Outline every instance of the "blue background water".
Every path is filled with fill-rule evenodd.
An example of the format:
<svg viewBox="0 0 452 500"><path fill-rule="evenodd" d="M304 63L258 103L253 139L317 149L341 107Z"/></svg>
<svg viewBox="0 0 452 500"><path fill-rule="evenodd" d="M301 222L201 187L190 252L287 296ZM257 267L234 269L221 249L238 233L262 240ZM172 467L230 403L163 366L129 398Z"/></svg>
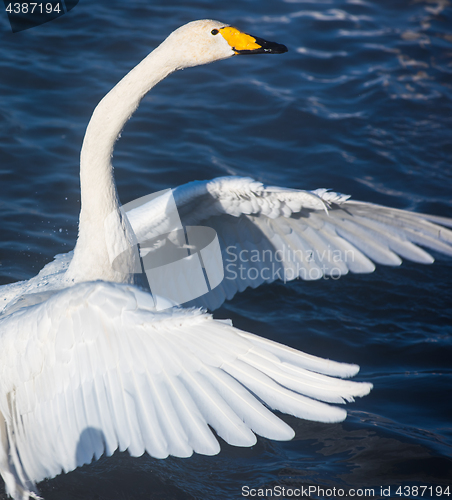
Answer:
<svg viewBox="0 0 452 500"><path fill-rule="evenodd" d="M287 44L290 53L280 56L242 57L173 74L150 94L125 129L114 155L116 177L122 202L186 182L229 174L251 176L268 184L310 189L325 187L350 194L357 199L452 217L451 185L452 119L452 12L449 0L317 0L255 0L214 3L207 0L185 1L82 1L69 14L37 28L12 35L5 14L0 15L0 284L33 277L56 254L70 250L75 243L79 205L78 156L85 128L95 104L125 74L176 27L196 18L216 18L261 37ZM373 275L347 276L338 281L278 283L241 294L216 313L216 317L231 317L236 326L320 356L361 364L360 379L375 383L371 395L349 406L349 418L341 424L325 425L284 417L296 430L296 439L283 444L262 439L251 449L239 449L224 445L219 456L159 461L146 457L131 459L125 453L40 484L45 499L241 499L241 487L320 485L353 488L391 486L416 484L452 486L452 320L452 260L438 255L432 267L405 263L399 268L378 268Z"/></svg>

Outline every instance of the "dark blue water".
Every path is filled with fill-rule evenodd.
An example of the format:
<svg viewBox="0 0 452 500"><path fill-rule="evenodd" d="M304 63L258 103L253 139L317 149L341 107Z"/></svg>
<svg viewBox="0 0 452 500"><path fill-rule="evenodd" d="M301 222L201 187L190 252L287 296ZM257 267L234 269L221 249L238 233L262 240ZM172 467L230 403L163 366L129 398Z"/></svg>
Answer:
<svg viewBox="0 0 452 500"><path fill-rule="evenodd" d="M152 92L126 127L115 153L116 177L122 202L196 179L206 179L229 174L251 176L267 184L311 189L325 187L350 194L357 199L452 217L452 11L449 1L351 0L233 0L216 4L207 0L186 1L83 1L67 15L37 28L12 35L5 13L0 16L0 284L31 278L56 254L72 249L76 238L79 204L78 156L85 128L95 104L125 74L176 27L196 18L215 18L235 25L250 33L286 44L291 51L283 56L240 57L174 74ZM374 274L314 282L278 283L243 293L215 313L217 317L231 317L236 326L320 356L361 364L360 379L375 383L371 395L349 406L349 418L341 424L327 425L283 417L296 431L296 439L284 444L261 439L251 450L224 446L219 456L159 461L146 456L133 460L124 453L39 485L45 499L241 499L241 487L304 487L371 488L390 487L394 499L399 485L452 486L452 260L438 255L432 267L405 263L399 268L378 268ZM439 498L434 490L426 490L422 498Z"/></svg>

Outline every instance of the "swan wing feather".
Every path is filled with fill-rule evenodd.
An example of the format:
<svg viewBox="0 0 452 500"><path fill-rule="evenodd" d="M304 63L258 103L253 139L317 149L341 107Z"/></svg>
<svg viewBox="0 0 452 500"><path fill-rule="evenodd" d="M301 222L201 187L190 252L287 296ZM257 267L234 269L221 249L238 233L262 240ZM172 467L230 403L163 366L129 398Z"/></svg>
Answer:
<svg viewBox="0 0 452 500"><path fill-rule="evenodd" d="M397 266L405 259L424 264L432 263L434 259L426 249L452 256L452 219L411 212L368 203L350 200L348 196L322 189L305 191L266 186L250 178L225 177L203 182L193 182L174 189L173 193L182 225L198 225L212 227L217 233L222 253L225 277L220 285L187 305L204 307L213 310L247 287L255 288L263 283L281 279L285 281L296 279L314 280L327 276L337 277L349 273L368 273L374 271L376 264ZM157 234L166 215L153 202L126 213L140 242Z"/></svg>
<svg viewBox="0 0 452 500"><path fill-rule="evenodd" d="M55 294L44 302L15 312L0 320L2 328L2 351L0 355L0 430L2 446L0 452L0 470L11 493L20 499L19 490L29 493L35 491L35 482L88 463L104 454L111 455L116 449L127 450L135 457L145 452L162 459L169 455L188 457L194 452L210 455L218 453L219 443L211 428L227 442L239 446L252 446L256 441L255 433L272 439L287 440L294 436L292 429L269 410L277 410L304 418L325 422L336 422L345 419L346 411L327 402L344 403L369 392L372 384L355 382L332 377L350 377L358 371L358 367L317 358L237 329L228 322L214 320L200 309L172 309L162 312L155 312L152 296L132 286L98 281L79 284Z"/></svg>

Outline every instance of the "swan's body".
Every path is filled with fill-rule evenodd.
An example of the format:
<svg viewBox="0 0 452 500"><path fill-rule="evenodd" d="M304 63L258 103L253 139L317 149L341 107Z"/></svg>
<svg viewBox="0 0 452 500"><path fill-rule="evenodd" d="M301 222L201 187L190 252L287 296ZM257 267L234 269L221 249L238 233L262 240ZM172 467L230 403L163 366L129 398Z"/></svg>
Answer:
<svg viewBox="0 0 452 500"><path fill-rule="evenodd" d="M81 154L81 202L79 237L73 253L59 257L31 281L0 287L2 310L0 326L0 473L14 499L25 499L36 491L35 482L75 468L117 448L140 456L145 450L154 457L190 456L193 451L209 455L219 452L219 445L209 426L229 443L249 447L255 442L254 432L275 439L290 439L294 432L261 404L299 417L333 423L345 418L345 410L324 403L340 403L368 393L372 385L333 379L355 375L359 367L319 359L235 329L228 323L216 321L200 310L174 308L157 313L151 295L135 286L140 283L140 259L134 244L160 234L167 214L157 199L129 213L127 218L120 210L110 160L116 138L146 92L172 71L229 57L238 53L284 51L282 46L268 44L215 21L197 21L180 28L126 76L98 105L88 126ZM312 192L267 188L248 178L227 178L181 186L173 192L183 224L211 225L217 232L226 262L233 244L237 256L255 250L274 254L287 248L294 252L278 265L284 270L291 270L290 278L319 279L323 274L373 271L375 262L392 265L400 264L400 256L423 263L434 261L418 244L452 255L451 221L348 200L345 196L320 190ZM278 278L261 274L253 281L246 274L224 282L198 301L213 309L242 289ZM123 258L114 266L112 256L120 254Z"/></svg>

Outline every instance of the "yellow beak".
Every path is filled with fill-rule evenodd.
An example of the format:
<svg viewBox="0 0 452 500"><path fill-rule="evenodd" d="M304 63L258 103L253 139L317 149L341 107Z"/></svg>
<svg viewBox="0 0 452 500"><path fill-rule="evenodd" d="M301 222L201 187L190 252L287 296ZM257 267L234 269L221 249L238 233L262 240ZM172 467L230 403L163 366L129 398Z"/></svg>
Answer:
<svg viewBox="0 0 452 500"><path fill-rule="evenodd" d="M236 54L246 54L269 53L274 53L278 54L287 52L287 46L273 42L269 42L257 37L254 37L239 30L231 26L227 26L220 29L219 31L223 37L229 44Z"/></svg>

